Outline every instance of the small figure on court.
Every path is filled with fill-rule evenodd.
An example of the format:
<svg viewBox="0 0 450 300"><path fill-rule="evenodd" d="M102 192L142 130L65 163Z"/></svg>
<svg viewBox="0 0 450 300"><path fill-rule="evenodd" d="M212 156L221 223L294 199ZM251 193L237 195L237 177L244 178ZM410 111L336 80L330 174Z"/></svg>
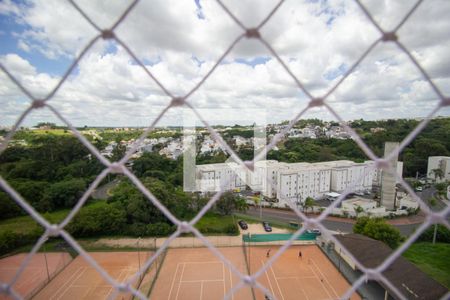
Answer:
<svg viewBox="0 0 450 300"><path fill-rule="evenodd" d="M271 248L270 250L269 248L266 254L266 257L269 257L270 255Z"/></svg>
<svg viewBox="0 0 450 300"><path fill-rule="evenodd" d="M300 250L298 256L300 258L302 258L302 252Z"/></svg>

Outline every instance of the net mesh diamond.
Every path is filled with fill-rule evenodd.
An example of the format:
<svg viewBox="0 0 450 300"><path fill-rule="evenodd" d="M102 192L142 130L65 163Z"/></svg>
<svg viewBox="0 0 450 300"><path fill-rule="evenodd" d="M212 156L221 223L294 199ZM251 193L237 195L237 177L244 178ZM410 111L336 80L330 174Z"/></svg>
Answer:
<svg viewBox="0 0 450 300"><path fill-rule="evenodd" d="M114 293L109 295L109 299L113 299L121 292L128 292L141 299L147 298L142 292L131 285L169 246L172 241L181 234L190 232L200 239L241 281L224 296L227 300L238 290L246 286L257 288L272 299L276 299L267 288L258 282L259 278L308 226L303 226L258 270L250 275L242 273L213 246L194 226L222 195L224 190L217 192L190 222L180 221L163 205L158 200L125 165L144 139L171 107L183 106L192 110L207 128L211 135L234 159L241 167L249 169L253 162L243 162L189 101L192 95L201 87L237 44L246 39L254 39L269 51L304 94L309 98L309 104L302 108L298 113L280 133L274 136L268 145L252 161L258 161L283 138L299 119L312 107L323 107L344 124L343 119L327 100L332 93L349 77L375 47L382 43L391 43L407 56L428 83L440 101L428 115L400 144L387 158L378 158L356 132L346 125L345 129L369 158L375 162L374 167L396 174L395 169L386 162L400 152L425 128L432 117L443 107L450 105L450 98L445 96L424 69L398 37L398 31L423 2L418 0L392 31L384 31L360 0L354 0L370 23L378 31L379 36L363 53L331 88L320 97L314 97L301 81L291 70L260 31L286 1L279 1L257 27L247 28L222 1L218 0L217 3L241 31L201 80L186 95L175 95L149 70L128 45L115 34L115 30L128 16L138 3L138 0L133 1L110 28L101 28L72 0L68 1L91 26L97 30L96 36L92 38L73 61L56 86L43 98L36 97L20 83L6 67L0 63L0 68L15 85L31 100L31 104L20 116L0 146L0 154L5 150L25 117L34 110L46 107L62 122L66 124L83 145L106 167L96 178L64 220L58 224L51 224L21 197L1 176L0 187L37 222L45 228L45 232L38 240L21 265L17 273L10 282L0 283L0 292L16 299L23 298L12 288L32 258L49 237L60 236L68 243L110 284L114 287ZM139 139L119 162L111 162L106 158L56 109L52 105L51 100L88 51L101 39L113 40L122 46L136 64L156 83L163 93L172 99L162 111L146 129ZM141 269L125 282L118 282L107 273L77 242L64 228L73 218L85 203L92 192L109 173L120 173L129 178L151 203L155 205L173 224L177 225L177 229L145 263ZM435 213L418 197L407 183L397 175L397 179L405 189L419 204L426 216L425 220L417 230L378 267L371 269L365 267L349 254L363 274L340 298L347 299L367 280L377 280L391 289L399 299L407 299L382 273L432 224L440 223L450 229L448 218L450 207ZM291 208L305 224L318 228L323 232L329 232L321 223L344 198L352 190L349 186L339 198L316 218L309 218L293 204ZM341 243L330 234L331 241L345 249Z"/></svg>

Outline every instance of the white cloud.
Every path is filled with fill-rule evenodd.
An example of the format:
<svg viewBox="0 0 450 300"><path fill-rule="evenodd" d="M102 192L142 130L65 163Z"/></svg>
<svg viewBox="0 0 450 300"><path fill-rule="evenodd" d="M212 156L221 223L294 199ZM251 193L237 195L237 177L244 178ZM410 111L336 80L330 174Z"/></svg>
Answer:
<svg viewBox="0 0 450 300"><path fill-rule="evenodd" d="M123 40L167 89L177 96L186 94L205 76L228 46L242 31L215 1L200 1L203 19L198 18L195 1L140 1L116 31L117 36ZM353 1L336 0L332 1L286 1L260 32L273 47L296 76L314 96L321 96L333 86L359 57L380 35ZM61 112L77 125L91 124L106 125L148 124L170 100L121 47L111 42L99 41L82 59L75 73L70 76L52 100ZM273 56L258 41L243 39L231 52L205 83L188 101L199 108L229 107L237 109L244 107L266 107L270 112L270 122L290 118L307 105L305 96ZM398 48L385 43L379 45L327 100L345 118L416 117L431 111L437 102L436 96L418 70ZM0 6L0 14L14 15L18 23L28 25L24 31L16 33L19 48L29 52L39 51L51 59L74 58L98 32L66 1L35 0L19 7L8 0ZM450 2L442 0L424 2L398 33L401 40L444 92L450 92L450 39L448 35L450 27ZM2 63L32 92L41 96L52 89L60 78L36 70L32 62L12 53L1 58ZM411 1L364 1L375 20L388 30L395 27L411 6ZM95 1L81 0L77 4L102 28L109 28L130 2ZM226 6L247 26L254 27L262 21L278 1L225 1ZM7 111L12 108L11 101L18 101L21 93L9 82L0 87L1 102L8 102L3 108L4 114L17 115L17 110ZM268 62L253 67L235 62L236 57L252 59L259 56L269 57ZM180 110L172 110L162 123L176 122L180 117ZM330 119L330 115L322 109L312 111L314 116ZM40 117L37 111L30 123ZM439 113L448 113L448 108Z"/></svg>

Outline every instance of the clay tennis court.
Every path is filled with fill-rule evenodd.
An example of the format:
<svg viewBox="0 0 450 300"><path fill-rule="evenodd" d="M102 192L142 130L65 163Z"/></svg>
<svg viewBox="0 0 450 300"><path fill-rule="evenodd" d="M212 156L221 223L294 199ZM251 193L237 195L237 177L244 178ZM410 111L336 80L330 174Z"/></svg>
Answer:
<svg viewBox="0 0 450 300"><path fill-rule="evenodd" d="M223 299L227 292L239 282L239 278L229 271L223 262L214 255L206 248L181 248L177 249L169 249L166 256L155 285L150 295L150 299L186 300L213 299ZM245 260L242 247L217 248L218 250L238 268L242 273L247 274ZM246 288L241 289L232 296L232 299L239 300L249 300L253 299L250 288Z"/></svg>
<svg viewBox="0 0 450 300"><path fill-rule="evenodd" d="M61 253L45 253L45 257L43 253L36 253L18 279L18 281L13 285L13 289L23 297L28 298L32 296L37 290L45 285L50 277L50 279L54 276L68 264L72 259L69 254L61 252ZM26 258L27 254L23 253L1 259L0 262L0 282L9 282L17 272L22 262ZM0 299L10 299L2 294L0 294ZM47 273L46 260L47 260L48 270L48 276Z"/></svg>
<svg viewBox="0 0 450 300"><path fill-rule="evenodd" d="M302 245L300 246L290 246L278 259L272 266L268 268L264 274L258 278L258 282L264 285L277 299L284 300L291 300L303 299L308 300L331 299L341 299L341 297L351 285L346 281L330 261L326 257L316 245ZM260 269L268 259L267 252L271 248L270 256L274 255L280 246L258 246L247 248L247 254L249 259L250 271L253 273ZM265 299L264 295L259 289L255 289L255 293L256 299ZM352 295L351 299L361 299L357 293ZM299 257L299 251L301 251L301 257Z"/></svg>
<svg viewBox="0 0 450 300"><path fill-rule="evenodd" d="M44 288L36 295L35 299L41 299L45 300L54 299L106 299L114 290L112 286L91 266L87 263L83 257L79 255L73 262L69 265ZM138 252L90 252L89 255L116 280L122 282L129 278L138 271L139 265ZM140 254L141 266L151 253L142 251ZM119 293L117 299L131 299L131 294ZM135 287L138 282L132 283Z"/></svg>

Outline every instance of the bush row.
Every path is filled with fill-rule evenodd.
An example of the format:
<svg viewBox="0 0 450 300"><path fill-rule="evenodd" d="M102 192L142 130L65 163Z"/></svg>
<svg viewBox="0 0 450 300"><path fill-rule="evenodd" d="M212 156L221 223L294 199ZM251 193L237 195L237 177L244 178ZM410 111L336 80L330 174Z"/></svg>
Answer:
<svg viewBox="0 0 450 300"><path fill-rule="evenodd" d="M449 243L450 243L450 230L448 229L443 225L439 224L437 227L436 242ZM419 236L418 240L421 241L431 242L433 240L434 230L435 225L432 225Z"/></svg>
<svg viewBox="0 0 450 300"><path fill-rule="evenodd" d="M43 234L43 230L39 229L26 234L22 233L14 232L10 230L5 230L7 231L0 232L0 255L3 255L13 251L20 247L32 244L36 242L39 237Z"/></svg>

